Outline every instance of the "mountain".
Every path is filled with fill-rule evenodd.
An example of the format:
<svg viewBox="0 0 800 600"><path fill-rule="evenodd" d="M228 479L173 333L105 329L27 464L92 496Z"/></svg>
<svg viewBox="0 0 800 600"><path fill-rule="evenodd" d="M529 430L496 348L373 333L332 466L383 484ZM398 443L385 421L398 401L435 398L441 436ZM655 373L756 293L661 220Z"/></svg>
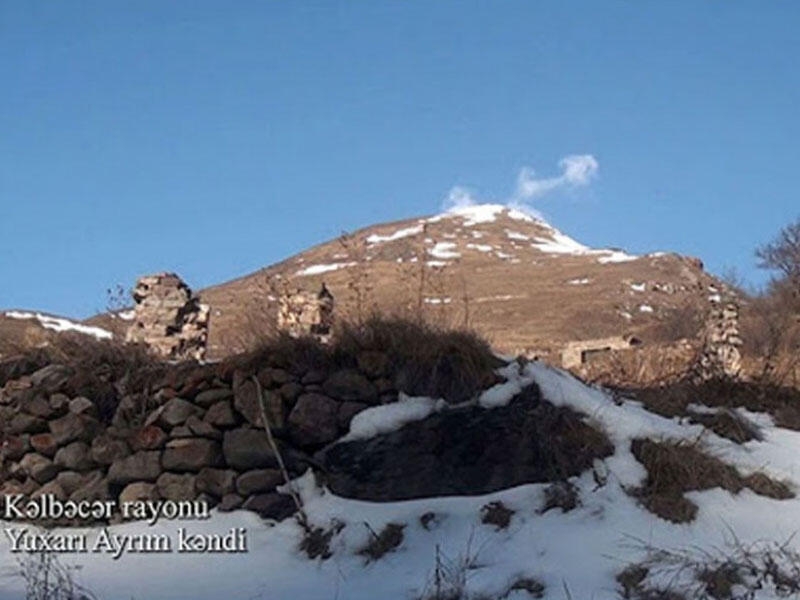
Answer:
<svg viewBox="0 0 800 600"><path fill-rule="evenodd" d="M352 317L366 314L374 307L384 312L412 314L422 310L426 318L445 324L468 324L490 340L495 347L503 352L547 355L561 348L566 342L626 334L635 335L646 343L664 336L663 327L688 306L703 311L722 284L704 271L699 260L665 252L636 256L617 249L594 249L584 246L543 221L526 213L498 205L480 205L455 209L439 215L370 226L342 238L323 243L252 274L201 291L203 301L211 305L210 352L214 355L228 354L263 319L274 313L281 288L317 291L324 282L337 299L337 314ZM360 312L357 305L359 294L362 298Z"/></svg>
<svg viewBox="0 0 800 600"><path fill-rule="evenodd" d="M524 212L499 205L487 204L458 208L439 214L371 226L315 246L254 273L198 291L203 302L210 305L209 357L221 357L243 349L275 324L280 294L302 290L317 292L324 283L334 294L338 318L362 319L372 311L409 316L421 314L429 321L445 325L468 325L485 337L501 352L553 358L570 342L618 336L634 337L646 344L677 339L687 334L686 310L703 315L724 284L705 272L700 260L662 251L637 256L616 248L596 249L583 245L542 220ZM91 326L90 333L109 331L123 337L131 315L124 311L102 314L74 326ZM26 320L7 317L0 320L4 338L17 337L22 326L39 333L48 326L30 312ZM52 322L70 321L45 315Z"/></svg>

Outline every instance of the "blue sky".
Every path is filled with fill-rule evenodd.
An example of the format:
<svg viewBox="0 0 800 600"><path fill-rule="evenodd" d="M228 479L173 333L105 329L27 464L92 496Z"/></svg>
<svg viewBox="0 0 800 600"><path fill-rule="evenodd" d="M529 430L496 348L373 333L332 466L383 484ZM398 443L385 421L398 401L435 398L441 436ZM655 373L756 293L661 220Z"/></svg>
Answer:
<svg viewBox="0 0 800 600"><path fill-rule="evenodd" d="M242 275L345 231L376 222L435 213L454 186L464 186L486 201L511 197L521 170L549 179L560 175L559 161L570 155L591 155L598 165L585 185L559 186L534 198L536 208L565 233L591 246L620 246L634 252L669 249L701 257L713 273L733 266L754 283L767 275L756 269L752 250L798 216L800 105L800 4L795 1L436 1L263 2L117 1L48 2L1 0L0 19L0 308L31 308L84 317L106 306L105 289L149 272L174 269L197 288Z"/></svg>

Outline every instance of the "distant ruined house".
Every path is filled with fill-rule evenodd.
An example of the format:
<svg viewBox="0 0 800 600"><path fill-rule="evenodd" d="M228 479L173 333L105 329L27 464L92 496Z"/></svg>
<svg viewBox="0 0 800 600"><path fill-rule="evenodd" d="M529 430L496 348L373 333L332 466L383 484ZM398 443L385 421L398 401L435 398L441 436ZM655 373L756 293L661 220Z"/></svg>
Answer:
<svg viewBox="0 0 800 600"><path fill-rule="evenodd" d="M287 293L280 298L278 316L278 328L294 337L312 335L323 341L328 339L332 331L335 301L333 296L323 282L320 292L316 293L300 290L294 293Z"/></svg>
<svg viewBox="0 0 800 600"><path fill-rule="evenodd" d="M126 341L133 343L144 343L160 356L173 360L193 359L200 360L205 359L208 331L209 307L201 303L188 286L179 276L173 273L161 273L140 277L133 291L134 307L134 319L126 334Z"/></svg>

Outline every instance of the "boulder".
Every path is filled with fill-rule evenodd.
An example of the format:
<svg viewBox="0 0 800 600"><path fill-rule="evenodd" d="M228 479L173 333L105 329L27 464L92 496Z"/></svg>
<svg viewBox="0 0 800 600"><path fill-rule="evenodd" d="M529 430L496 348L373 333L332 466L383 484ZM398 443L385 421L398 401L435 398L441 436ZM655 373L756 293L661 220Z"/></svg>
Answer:
<svg viewBox="0 0 800 600"><path fill-rule="evenodd" d="M235 426L237 421L229 401L223 400L212 405L207 411L203 420L216 427L227 428Z"/></svg>
<svg viewBox="0 0 800 600"><path fill-rule="evenodd" d="M90 447L85 442L74 442L59 449L54 458L54 463L61 468L74 471L83 472L90 470L96 466L90 455Z"/></svg>
<svg viewBox="0 0 800 600"><path fill-rule="evenodd" d="M110 498L108 482L99 471L94 474L87 477L82 486L72 493L69 498L72 501L78 502L93 501L103 501Z"/></svg>
<svg viewBox="0 0 800 600"><path fill-rule="evenodd" d="M19 464L22 469L31 479L40 484L44 484L51 480L56 476L60 469L53 461L40 454L31 452L25 455L21 460Z"/></svg>
<svg viewBox="0 0 800 600"><path fill-rule="evenodd" d="M84 397L79 396L71 400L68 405L69 412L79 415L87 415L93 417L97 417L98 415L97 406L90 400Z"/></svg>
<svg viewBox="0 0 800 600"><path fill-rule="evenodd" d="M194 399L195 404L205 407L209 407L221 401L229 399L233 396L233 391L228 388L213 388L198 393Z"/></svg>
<svg viewBox="0 0 800 600"><path fill-rule="evenodd" d="M112 438L108 433L97 436L92 442L90 456L93 461L101 465L110 465L115 461L131 454L130 446L123 440Z"/></svg>
<svg viewBox="0 0 800 600"><path fill-rule="evenodd" d="M54 480L52 480L41 487L30 495L33 500L43 496L52 496L61 501L66 501L68 497L63 488Z"/></svg>
<svg viewBox="0 0 800 600"><path fill-rule="evenodd" d="M215 441L203 438L185 438L170 441L164 451L162 459L163 468L170 471L183 472L188 471L197 472L206 467L217 467L223 465L223 457L219 444Z"/></svg>
<svg viewBox="0 0 800 600"><path fill-rule="evenodd" d="M244 502L244 498L234 493L224 494L217 508L220 512L229 512L241 508Z"/></svg>
<svg viewBox="0 0 800 600"><path fill-rule="evenodd" d="M337 417L339 405L336 401L324 395L313 393L300 395L289 417L289 431L292 440L301 447L321 445L335 440L338 436L338 421Z"/></svg>
<svg viewBox="0 0 800 600"><path fill-rule="evenodd" d="M115 485L124 485L136 481L155 481L161 473L161 452L157 451L141 451L124 458L119 459L113 462L108 471L108 483Z"/></svg>
<svg viewBox="0 0 800 600"><path fill-rule="evenodd" d="M131 447L135 450L152 450L161 448L166 444L168 437L166 433L160 428L154 425L149 425L138 430L130 440Z"/></svg>
<svg viewBox="0 0 800 600"><path fill-rule="evenodd" d="M376 379L385 376L389 371L390 366L388 357L384 352L376 351L362 351L357 356L357 362L359 370L369 378Z"/></svg>
<svg viewBox="0 0 800 600"><path fill-rule="evenodd" d="M6 428L8 433L14 435L19 435L25 433L38 433L47 431L48 427L48 423L45 419L24 413L18 413L13 416Z"/></svg>
<svg viewBox="0 0 800 600"><path fill-rule="evenodd" d="M36 371L30 375L30 380L34 387L49 394L59 392L63 386L67 383L74 373L72 369L63 365L51 364Z"/></svg>
<svg viewBox="0 0 800 600"><path fill-rule="evenodd" d="M212 425L200 419L196 416L190 416L185 425L193 436L202 437L217 440L221 440L222 434Z"/></svg>
<svg viewBox="0 0 800 600"><path fill-rule="evenodd" d="M270 446L265 432L253 429L240 429L226 431L223 438L223 451L225 460L230 467L240 471L269 467L273 468L278 466L277 460Z"/></svg>
<svg viewBox="0 0 800 600"><path fill-rule="evenodd" d="M255 494L274 491L276 487L285 482L279 469L258 469L244 472L237 478L235 483L237 492L241 495L245 497Z"/></svg>
<svg viewBox="0 0 800 600"><path fill-rule="evenodd" d="M338 400L345 401L355 401L373 404L377 401L378 395L375 385L371 382L362 374L354 370L341 370L336 372L326 379L323 385L323 389L327 395Z"/></svg>
<svg viewBox="0 0 800 600"><path fill-rule="evenodd" d="M184 500L195 500L195 476L191 474L180 474L165 472L159 476L156 485L159 494L162 499L177 501Z"/></svg>
<svg viewBox="0 0 800 600"><path fill-rule="evenodd" d="M260 402L257 388L254 382L250 380L245 380L235 389L234 402L234 406L239 413L251 424L255 426L263 426Z"/></svg>
<svg viewBox="0 0 800 600"><path fill-rule="evenodd" d="M155 484L147 482L134 482L127 485L122 491L119 496L119 504L147 501L153 501L158 499L158 492Z"/></svg>
<svg viewBox="0 0 800 600"><path fill-rule="evenodd" d="M50 421L49 426L51 432L57 444L62 446L74 441L81 441L90 442L101 426L98 421L85 415L77 415L73 413L68 413L59 419Z"/></svg>
<svg viewBox="0 0 800 600"><path fill-rule="evenodd" d="M248 497L245 501L242 507L258 514L263 518L273 519L279 521L289 517L298 510L291 496L286 495L273 492L274 493L259 494Z"/></svg>
<svg viewBox="0 0 800 600"><path fill-rule="evenodd" d="M50 419L55 413L55 411L46 397L42 395L38 395L27 400L22 407L25 412L31 415L45 419Z"/></svg>
<svg viewBox="0 0 800 600"><path fill-rule="evenodd" d="M30 440L31 436L27 435L22 435L18 436L10 436L8 437L0 443L0 455L11 461L19 461L31 448L31 444Z"/></svg>
<svg viewBox="0 0 800 600"><path fill-rule="evenodd" d="M196 487L198 492L207 493L215 497L220 498L234 491L236 479L236 472L231 470L212 468L203 468L198 474L196 480Z"/></svg>
<svg viewBox="0 0 800 600"><path fill-rule="evenodd" d="M39 453L51 458L55 455L58 449L58 446L53 435L48 433L41 433L30 436L30 446Z"/></svg>
<svg viewBox="0 0 800 600"><path fill-rule="evenodd" d="M196 416L202 414L202 409L188 401L178 397L172 399L151 414L148 418L145 424L148 425L157 424L165 429L169 429L185 423L190 416Z"/></svg>
<svg viewBox="0 0 800 600"><path fill-rule="evenodd" d="M346 431L348 430L353 417L357 414L368 408L368 405L357 402L344 402L340 404L337 415L337 421L340 428Z"/></svg>

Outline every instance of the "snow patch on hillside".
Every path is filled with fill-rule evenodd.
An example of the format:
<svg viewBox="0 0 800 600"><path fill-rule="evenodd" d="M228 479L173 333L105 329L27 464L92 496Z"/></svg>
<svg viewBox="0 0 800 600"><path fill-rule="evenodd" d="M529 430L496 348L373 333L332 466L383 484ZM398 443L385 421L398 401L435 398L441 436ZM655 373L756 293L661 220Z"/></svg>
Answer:
<svg viewBox="0 0 800 600"><path fill-rule="evenodd" d="M7 318L23 320L28 320L32 319L37 320L42 327L46 329L58 332L75 332L94 337L98 339L109 339L113 338L113 334L109 331L98 327L84 325L63 318L55 317L41 313L37 313L18 311L7 311L2 314Z"/></svg>
<svg viewBox="0 0 800 600"><path fill-rule="evenodd" d="M323 264L311 265L303 269L296 272L296 276L307 276L316 275L341 269L350 267L356 265L355 261L354 262L340 263Z"/></svg>

